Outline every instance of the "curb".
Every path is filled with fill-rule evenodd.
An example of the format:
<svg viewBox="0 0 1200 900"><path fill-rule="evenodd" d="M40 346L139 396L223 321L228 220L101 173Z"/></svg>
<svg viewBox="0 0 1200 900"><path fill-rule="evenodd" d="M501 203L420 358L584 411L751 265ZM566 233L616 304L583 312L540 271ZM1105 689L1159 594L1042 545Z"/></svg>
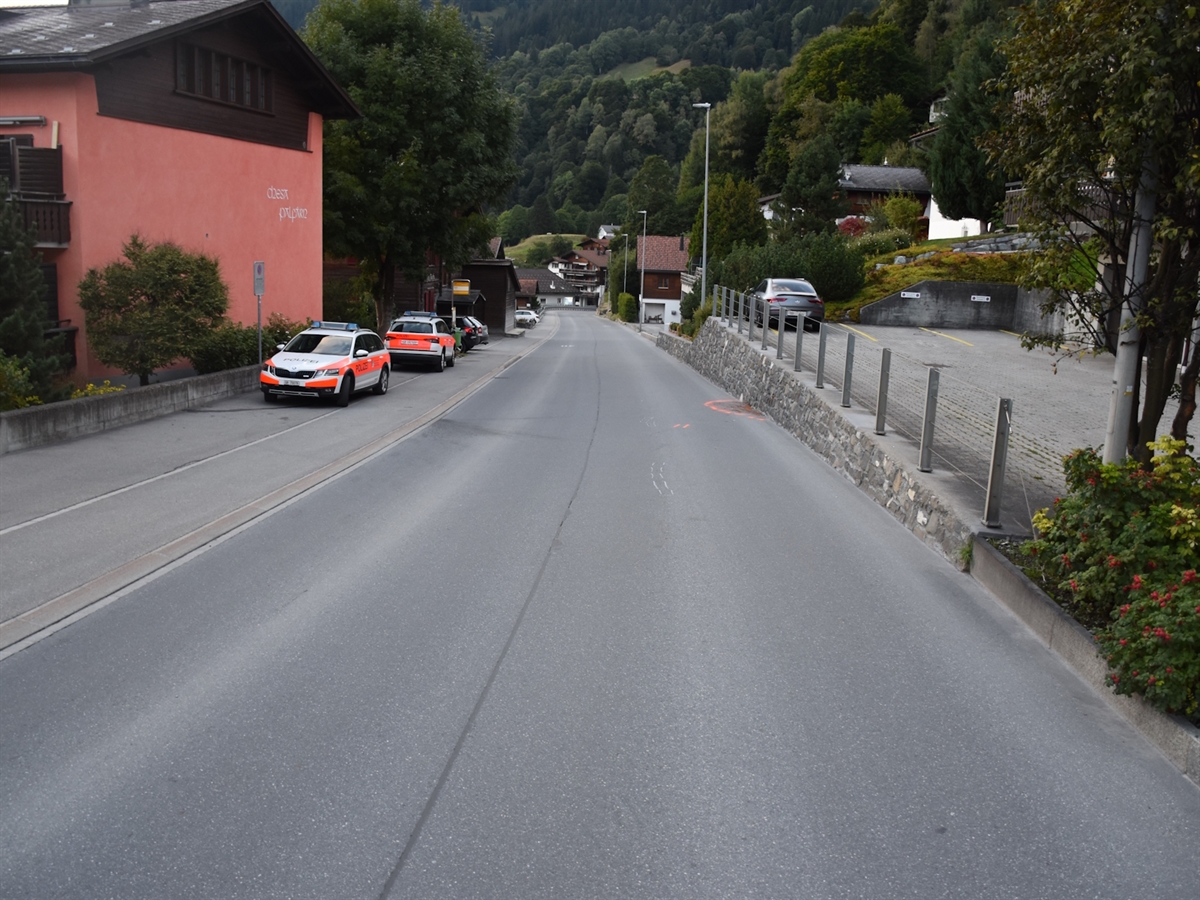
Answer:
<svg viewBox="0 0 1200 900"><path fill-rule="evenodd" d="M1109 686L1107 664L1098 649L1091 633L1073 619L998 550L977 533L974 538L970 574L1030 629L1046 647L1057 655L1116 711L1127 720L1152 743L1189 779L1200 786L1200 730L1181 717L1165 714L1153 708L1140 697L1115 694Z"/></svg>

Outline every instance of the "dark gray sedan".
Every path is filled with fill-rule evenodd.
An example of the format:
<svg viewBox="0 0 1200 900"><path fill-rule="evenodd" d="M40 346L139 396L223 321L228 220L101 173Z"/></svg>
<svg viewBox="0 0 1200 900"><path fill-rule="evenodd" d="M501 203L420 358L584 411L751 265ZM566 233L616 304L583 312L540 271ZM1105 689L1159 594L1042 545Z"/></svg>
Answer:
<svg viewBox="0 0 1200 900"><path fill-rule="evenodd" d="M769 312L769 321L771 325L777 325L779 317L779 310L783 309L794 324L798 312L807 315L808 319L806 326L811 329L824 320L825 311L823 302L814 287L804 279L787 278L785 279L765 279L750 293L756 302L756 320L761 325L763 320L762 301L767 300Z"/></svg>

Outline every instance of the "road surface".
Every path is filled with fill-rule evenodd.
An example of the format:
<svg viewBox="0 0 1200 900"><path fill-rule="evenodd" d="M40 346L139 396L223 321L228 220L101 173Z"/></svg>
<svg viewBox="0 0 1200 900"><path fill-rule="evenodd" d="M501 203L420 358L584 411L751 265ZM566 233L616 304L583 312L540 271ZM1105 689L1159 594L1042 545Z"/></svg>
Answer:
<svg viewBox="0 0 1200 900"><path fill-rule="evenodd" d="M1200 792L989 597L793 439L624 327L583 314L562 313L555 336L428 427L0 663L0 896L7 898L1000 898L1194 898L1200 875Z"/></svg>

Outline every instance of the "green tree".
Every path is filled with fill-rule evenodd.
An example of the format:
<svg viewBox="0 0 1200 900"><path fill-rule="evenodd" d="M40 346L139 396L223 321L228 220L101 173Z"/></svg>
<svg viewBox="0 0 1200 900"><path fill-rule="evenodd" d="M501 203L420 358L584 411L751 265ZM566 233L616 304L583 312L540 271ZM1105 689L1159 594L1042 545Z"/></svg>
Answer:
<svg viewBox="0 0 1200 900"><path fill-rule="evenodd" d="M228 306L228 291L220 275L217 259L187 252L171 242L149 246L136 234L123 246L123 259L87 272L79 287L80 305L84 311L89 343L97 358L105 365L139 376L141 386L149 384L149 374L182 358L191 358L222 319Z"/></svg>
<svg viewBox="0 0 1200 900"><path fill-rule="evenodd" d="M1004 72L1003 57L996 52L995 45L1000 36L1000 27L991 21L978 27L950 78L946 108L928 153L928 173L934 197L942 213L951 219L972 218L989 222L1005 195L1005 176L992 164L979 144L980 137L998 125L994 110L996 99L984 89L984 84Z"/></svg>
<svg viewBox="0 0 1200 900"><path fill-rule="evenodd" d="M26 229L20 212L15 203L0 199L0 351L12 360L16 368L23 370L34 394L43 400L59 399L70 391L69 387L61 388L54 385L55 377L66 369L70 362L69 356L59 354L57 343L45 340L44 333L51 325L45 300L46 287L40 267L41 255L35 248L36 237L33 231ZM0 198L8 197L8 183L0 178Z"/></svg>
<svg viewBox="0 0 1200 900"><path fill-rule="evenodd" d="M1062 310L1078 329L1114 352L1120 335L1105 327L1127 303L1139 323L1138 374L1126 450L1144 462L1166 407L1197 309L1200 272L1200 87L1200 18L1194 7L1172 0L1052 0L1023 7L1016 17L1014 36L1000 46L1009 66L996 87L1005 100L997 117L1002 125L986 139L992 161L1023 183L1022 220L1043 242L1025 284L1051 291L1050 306ZM1149 267L1143 291L1129 291L1123 272L1130 261L1139 184L1146 183L1155 199ZM1200 354L1194 354L1183 377L1179 411L1172 425L1172 436L1183 441L1194 410Z"/></svg>
<svg viewBox="0 0 1200 900"><path fill-rule="evenodd" d="M907 138L912 131L912 115L898 94L886 94L875 101L870 107L869 120L863 132L860 158L868 165L878 165L883 163L889 146L896 141Z"/></svg>
<svg viewBox="0 0 1200 900"><path fill-rule="evenodd" d="M808 42L797 56L793 69L784 82L785 95L803 97L810 95L827 102L843 99L854 99L868 104L889 93L899 94L907 105L915 106L924 100L926 91L924 69L898 27L889 23L881 23L868 28L832 28Z"/></svg>
<svg viewBox="0 0 1200 900"><path fill-rule="evenodd" d="M647 234L671 234L676 232L675 225L677 217L674 188L676 179L669 164L662 156L653 155L648 157L632 180L629 189L624 229L631 234L641 233L643 222L638 210L644 209L648 212Z"/></svg>
<svg viewBox="0 0 1200 900"><path fill-rule="evenodd" d="M498 232L508 243L516 243L531 235L530 210L518 204L501 214L498 219Z"/></svg>
<svg viewBox="0 0 1200 900"><path fill-rule="evenodd" d="M758 194L752 183L746 180L739 180L728 174L710 178L708 233L708 251L710 259L723 256L738 242L752 245L765 243L768 236L766 221L758 204ZM691 253L698 257L702 247L703 225L703 209L697 213L691 234Z"/></svg>
<svg viewBox="0 0 1200 900"><path fill-rule="evenodd" d="M839 191L841 168L840 156L832 138L827 135L823 135L804 146L793 161L781 197L784 223L793 233L828 230L834 228L834 220L845 212L846 204Z"/></svg>
<svg viewBox="0 0 1200 900"><path fill-rule="evenodd" d="M437 0L425 10L419 0L323 0L309 16L302 36L363 113L361 119L325 123L325 236L327 249L358 257L373 278L378 321L386 321L394 270L416 278L422 276L428 250L436 254L453 270L493 235L493 224L485 212L487 204L499 202L517 177L513 154L517 117L512 102L501 92L487 66L485 54L454 7Z"/></svg>

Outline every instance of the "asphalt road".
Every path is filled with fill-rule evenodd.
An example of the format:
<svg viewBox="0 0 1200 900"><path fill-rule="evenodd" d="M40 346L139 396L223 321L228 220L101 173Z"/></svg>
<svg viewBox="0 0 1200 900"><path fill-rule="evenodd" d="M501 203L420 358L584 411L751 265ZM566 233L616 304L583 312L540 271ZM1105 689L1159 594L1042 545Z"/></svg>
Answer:
<svg viewBox="0 0 1200 900"><path fill-rule="evenodd" d="M3 898L595 898L1193 898L1200 878L1200 792L994 602L794 440L622 326L564 312L555 336L437 421L349 472L0 663L0 890Z"/></svg>

